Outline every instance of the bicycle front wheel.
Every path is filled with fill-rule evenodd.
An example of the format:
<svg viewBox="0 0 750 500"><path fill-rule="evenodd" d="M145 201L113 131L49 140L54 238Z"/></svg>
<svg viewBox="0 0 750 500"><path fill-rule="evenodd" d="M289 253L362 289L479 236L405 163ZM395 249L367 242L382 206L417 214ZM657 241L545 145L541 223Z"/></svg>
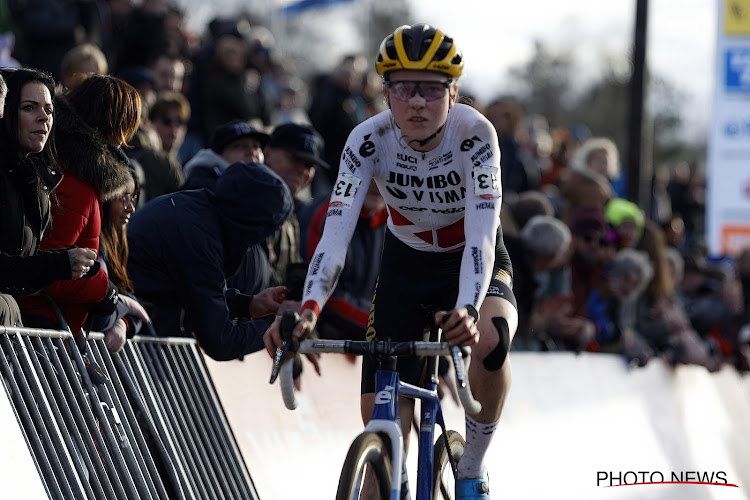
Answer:
<svg viewBox="0 0 750 500"><path fill-rule="evenodd" d="M355 439L350 448L343 466L337 491L336 500L353 500L361 498L379 498L385 500L390 498L392 468L388 448L382 437L375 432L364 432Z"/></svg>
<svg viewBox="0 0 750 500"><path fill-rule="evenodd" d="M448 449L447 449L443 435L441 435L434 446L433 485L433 498L436 500L450 500L454 499L455 493L455 479L449 459ZM451 451L457 464L463 454L465 443L464 439L458 431L448 430L447 435Z"/></svg>

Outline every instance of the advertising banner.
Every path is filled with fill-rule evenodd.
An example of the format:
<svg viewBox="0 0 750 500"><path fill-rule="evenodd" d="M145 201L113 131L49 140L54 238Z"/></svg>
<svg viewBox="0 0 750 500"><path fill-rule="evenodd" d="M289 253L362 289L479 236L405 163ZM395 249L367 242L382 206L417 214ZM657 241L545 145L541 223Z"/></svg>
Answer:
<svg viewBox="0 0 750 500"><path fill-rule="evenodd" d="M715 79L713 117L709 141L707 164L707 192L706 215L707 240L712 254L735 254L750 246L750 0L716 0L719 9L715 65Z"/></svg>

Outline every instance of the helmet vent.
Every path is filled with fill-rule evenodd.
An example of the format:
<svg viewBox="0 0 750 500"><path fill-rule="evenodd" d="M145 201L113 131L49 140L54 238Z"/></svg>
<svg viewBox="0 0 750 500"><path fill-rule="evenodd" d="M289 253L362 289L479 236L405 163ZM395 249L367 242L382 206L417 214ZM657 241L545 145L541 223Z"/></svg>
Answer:
<svg viewBox="0 0 750 500"><path fill-rule="evenodd" d="M439 61L443 60L447 56L451 49L453 45L452 40L446 37L441 44L433 59Z"/></svg>
<svg viewBox="0 0 750 500"><path fill-rule="evenodd" d="M386 53L389 59L396 60L398 60L398 56L393 38L392 38L390 39L389 39L385 46Z"/></svg>

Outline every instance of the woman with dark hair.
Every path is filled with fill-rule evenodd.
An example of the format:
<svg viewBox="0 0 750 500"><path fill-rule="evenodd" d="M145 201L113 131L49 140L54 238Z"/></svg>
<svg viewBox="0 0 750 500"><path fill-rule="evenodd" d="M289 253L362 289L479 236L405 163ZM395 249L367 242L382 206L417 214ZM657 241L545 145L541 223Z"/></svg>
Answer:
<svg viewBox="0 0 750 500"><path fill-rule="evenodd" d="M127 147L139 125L141 104L137 91L124 81L111 76L92 75L68 93L55 99L58 127L56 143L58 161L64 177L57 189L58 205L53 208L54 226L42 242L42 249L67 248L74 245L98 249L101 230L102 204L113 197L132 179L127 158L120 147ZM79 282L58 282L44 289L44 293L56 301L73 334L79 335L90 313L109 315L114 311L118 300L118 291L103 269L98 271L87 279ZM37 297L29 297L19 302L25 323L40 327L58 327L55 314L45 301ZM124 344L125 336L121 324L117 329L105 332L105 341L110 351L115 352Z"/></svg>
<svg viewBox="0 0 750 500"><path fill-rule="evenodd" d="M50 198L52 192L62 179L62 175L51 167L55 165L53 136L54 111L53 102L55 87L51 75L32 69L0 71L0 102L5 101L5 112L0 108L0 324L8 326L22 326L18 305L12 295L25 295L34 293L58 280L79 279L94 264L95 252L88 248L70 248L39 252L40 242L51 223Z"/></svg>
<svg viewBox="0 0 750 500"><path fill-rule="evenodd" d="M127 272L127 264L129 253L129 249L127 237L127 227L131 216L135 211L140 192L140 185L134 172L131 171L131 180L103 204L99 254L98 260L107 273L111 282L119 289L119 299L116 311L107 316L96 316L91 324L94 331L108 331L114 327L121 335L124 328L126 338L131 338L141 330L144 322L150 322L150 318L135 296L133 286Z"/></svg>

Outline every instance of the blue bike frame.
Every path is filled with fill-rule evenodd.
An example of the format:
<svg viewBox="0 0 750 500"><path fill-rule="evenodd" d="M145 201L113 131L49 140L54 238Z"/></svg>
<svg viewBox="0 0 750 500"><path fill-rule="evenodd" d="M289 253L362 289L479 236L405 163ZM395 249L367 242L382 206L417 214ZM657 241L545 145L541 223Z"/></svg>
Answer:
<svg viewBox="0 0 750 500"><path fill-rule="evenodd" d="M401 382L398 373L390 370L381 369L376 372L375 404L372 416L364 430L385 434L390 438L391 446L392 481L391 500L401 500L401 469L404 458L403 454L404 446L398 410L398 396L404 396L421 400L421 413L418 443L418 464L416 488L416 500L433 500L433 483L432 476L434 461L433 448L435 424L439 425L443 431L443 436L447 434L437 390L437 384L434 378L428 381L423 388Z"/></svg>

